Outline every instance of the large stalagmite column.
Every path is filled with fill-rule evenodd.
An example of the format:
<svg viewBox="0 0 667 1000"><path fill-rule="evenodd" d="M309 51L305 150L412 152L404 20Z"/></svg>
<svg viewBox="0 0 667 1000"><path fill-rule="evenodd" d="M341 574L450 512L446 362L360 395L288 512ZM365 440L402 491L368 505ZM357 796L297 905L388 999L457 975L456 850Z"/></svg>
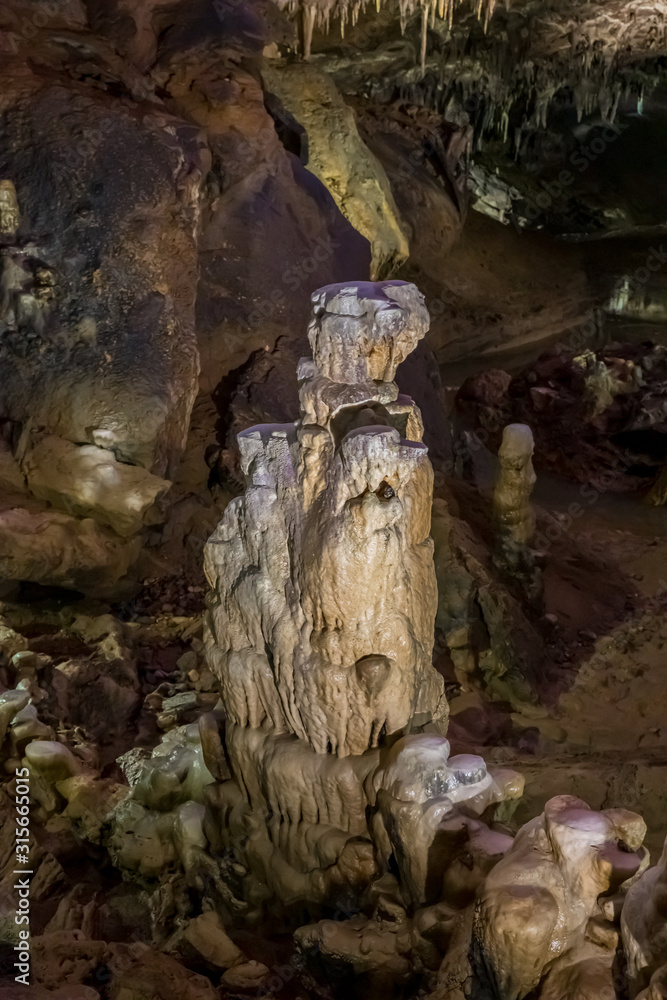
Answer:
<svg viewBox="0 0 667 1000"><path fill-rule="evenodd" d="M314 313L308 332L314 355L299 364L301 415L296 424L256 426L238 435L247 492L231 504L206 549L206 570L215 595L210 617L209 654L229 719L237 725L259 727L267 720L275 731L290 732L309 743L317 753L360 754L379 743L381 736L402 730L413 721L445 720L447 710L442 681L431 662L437 594L430 528L432 469L423 443L420 414L411 399L400 395L393 380L397 367L427 331L428 315L416 287L400 282L325 287L313 296Z"/></svg>
<svg viewBox="0 0 667 1000"><path fill-rule="evenodd" d="M276 894L286 902L329 901L336 892L367 884L396 850L403 858L409 849L423 853L425 867L434 832L421 827L418 804L436 797L442 813L451 812L453 799L470 796L483 803L503 797L480 761L471 773L448 763L449 746L444 736L448 714L442 678L431 665L437 592L430 527L433 473L422 438L421 415L412 400L400 394L394 380L396 369L427 331L429 317L422 296L412 284L392 281L329 286L314 293L309 336L313 356L298 363L300 417L294 424L254 426L238 436L247 492L232 502L206 547L205 568L211 587L205 637L208 660L218 680L226 716L225 744L233 780L209 787L206 829L213 846L233 851L255 881L249 895ZM388 757L380 748L404 736L409 742L392 763L391 780L384 775ZM404 800L417 802L411 822L400 824L394 815ZM423 895L423 874L405 875L411 895ZM422 775L419 797L415 791L416 774ZM414 846L397 844L407 833ZM430 736L417 739L426 725Z"/></svg>

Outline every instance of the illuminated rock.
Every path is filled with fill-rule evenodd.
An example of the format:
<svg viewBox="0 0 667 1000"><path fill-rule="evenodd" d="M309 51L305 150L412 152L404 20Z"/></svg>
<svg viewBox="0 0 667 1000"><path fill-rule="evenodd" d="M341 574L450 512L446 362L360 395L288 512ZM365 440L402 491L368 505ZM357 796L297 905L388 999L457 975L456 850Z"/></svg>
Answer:
<svg viewBox="0 0 667 1000"><path fill-rule="evenodd" d="M418 289L404 282L362 283L326 287L314 293L309 338L314 357L299 362L300 419L294 424L256 426L238 435L247 493L232 502L206 547L205 568L211 585L204 640L227 718L224 740L233 780L206 786L206 835L215 850L232 850L260 891L289 903L326 902L351 889L359 893L396 859L406 899L420 904L433 893L426 873L441 819L458 815L462 802L473 817L495 802L521 793L521 787L495 782L480 758L449 760L449 745L444 736L448 714L442 679L431 665L437 598L432 542L429 536L433 473L423 444L420 411L394 384L396 369L427 331L428 315Z"/></svg>
<svg viewBox="0 0 667 1000"><path fill-rule="evenodd" d="M16 192L13 181L6 179L0 180L0 235L8 237L14 237L20 225L21 219L18 201Z"/></svg>

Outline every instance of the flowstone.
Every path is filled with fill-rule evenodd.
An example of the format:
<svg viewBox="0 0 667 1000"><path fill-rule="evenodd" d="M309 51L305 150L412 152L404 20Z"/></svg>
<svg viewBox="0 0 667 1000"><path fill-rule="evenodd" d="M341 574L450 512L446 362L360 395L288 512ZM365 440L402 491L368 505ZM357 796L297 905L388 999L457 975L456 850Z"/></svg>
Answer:
<svg viewBox="0 0 667 1000"><path fill-rule="evenodd" d="M444 737L449 713L442 679L431 665L437 592L430 528L433 472L422 438L421 413L410 398L400 395L394 379L397 368L427 331L429 317L419 290L409 283L391 281L328 286L314 293L309 335L313 356L298 363L300 417L294 424L254 426L238 436L246 494L232 502L206 547L205 566L211 589L204 633L208 659L218 682L227 719L225 741L233 780L209 786L206 832L216 850L231 850L258 884L287 903L328 902L352 888L359 892L396 861L405 898L419 905L432 894L431 849L441 820L467 802L476 816L492 803L517 794L517 788L488 776L483 760L448 762L449 744Z"/></svg>

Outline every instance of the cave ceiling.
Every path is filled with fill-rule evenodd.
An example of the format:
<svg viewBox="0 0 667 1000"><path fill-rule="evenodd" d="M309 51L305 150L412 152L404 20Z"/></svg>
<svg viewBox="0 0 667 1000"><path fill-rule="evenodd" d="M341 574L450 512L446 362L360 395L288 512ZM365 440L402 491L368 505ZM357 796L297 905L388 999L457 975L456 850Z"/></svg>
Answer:
<svg viewBox="0 0 667 1000"><path fill-rule="evenodd" d="M648 3L641 0L581 3L577 0L516 0L503 3L384 3L373 4L283 3L314 63L331 74L342 93L382 105L400 102L432 109L451 122L471 125L474 131L473 205L521 228L546 228L556 235L576 238L634 234L663 228L664 208L654 189L660 186L664 126L667 29L667 5L661 2ZM647 190L638 190L631 161L640 157L644 160L644 177L655 178L650 201ZM568 190L553 194L564 169L573 176ZM551 203L546 210L544 189L551 190Z"/></svg>
<svg viewBox="0 0 667 1000"><path fill-rule="evenodd" d="M505 223L575 239L662 233L667 220L667 198L662 185L667 113L667 4L661 0L396 0L274 0L197 0L193 3L71 0L49 5L48 15L25 31L24 5L17 0L5 0L0 11L0 40L8 61L42 78L49 73L66 73L87 86L114 89L152 101L169 101L172 84L217 60L254 61L255 76L263 53L288 63L306 56L314 67L327 73L358 116L367 141L373 142L371 119L395 117L396 108L421 109L458 128L472 131L469 189L473 207ZM441 142L437 128L425 144ZM637 161L642 160L642 180L637 177Z"/></svg>

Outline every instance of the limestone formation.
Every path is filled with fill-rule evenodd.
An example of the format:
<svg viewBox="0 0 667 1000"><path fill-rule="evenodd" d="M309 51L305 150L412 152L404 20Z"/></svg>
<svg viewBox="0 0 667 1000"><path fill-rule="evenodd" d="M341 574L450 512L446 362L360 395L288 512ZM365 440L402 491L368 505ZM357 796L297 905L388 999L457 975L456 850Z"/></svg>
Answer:
<svg viewBox="0 0 667 1000"><path fill-rule="evenodd" d="M12 180L4 179L0 181L0 236L12 238L15 237L21 221L19 206L15 187Z"/></svg>
<svg viewBox="0 0 667 1000"><path fill-rule="evenodd" d="M55 511L36 511L27 507L15 507L0 511L0 578L7 580L20 580L64 587L102 596L112 593L138 555L141 547L141 538L123 539L91 518L79 518Z"/></svg>
<svg viewBox="0 0 667 1000"><path fill-rule="evenodd" d="M245 959L243 953L231 940L226 933L218 915L212 911L207 911L187 923L185 927L176 931L166 946L166 951L184 957L189 963L193 961L211 970L226 970L242 964Z"/></svg>
<svg viewBox="0 0 667 1000"><path fill-rule="evenodd" d="M534 444L532 432L528 426L519 424L512 424L505 427L499 453L500 473L494 492L494 511L498 531L504 543L527 547L532 542L535 531L535 516L530 503L530 496L535 483L535 475L532 463Z"/></svg>
<svg viewBox="0 0 667 1000"><path fill-rule="evenodd" d="M247 494L231 503L206 548L206 572L211 585L205 643L227 717L225 742L234 780L206 788L208 812L205 830L215 849L233 849L262 885L287 904L306 900L324 902L348 885L360 890L382 869L398 863L406 898L420 904L430 897L447 863L432 868L432 849L441 820L454 814L461 802L478 815L491 804L520 793L488 775L481 758L452 759L443 735L448 713L442 680L430 664L437 600L432 541L429 537L432 471L421 437L421 416L410 398L400 396L393 381L396 369L426 331L429 318L417 288L402 281L325 287L314 293L309 338L314 357L299 362L300 419L294 424L257 426L238 435ZM384 746L397 739L388 758Z"/></svg>
<svg viewBox="0 0 667 1000"><path fill-rule="evenodd" d="M667 843L657 865L651 868L629 889L621 917L622 938L626 956L629 994L632 999L646 988L646 1000L657 1000L667 994L667 977L664 972L667 961Z"/></svg>
<svg viewBox="0 0 667 1000"><path fill-rule="evenodd" d="M194 233L198 217L198 194L209 156L194 127L158 112L136 118L120 100L81 94L73 103L66 89L56 86L22 88L4 60L2 68L7 117L0 147L0 158L20 163L20 197L27 239L19 245L10 238L1 258L0 324L3 377L0 387L0 407L4 417L74 442L109 449L119 461L140 465L160 477L174 469L185 443L190 414L196 393L199 359L194 330L194 302L198 271ZM0 224L5 236L18 222L15 195L5 179ZM116 169L124 148L135 164L130 174ZM72 180L68 160L76 164L76 184ZM90 141L84 147L80 137L85 133Z"/></svg>
<svg viewBox="0 0 667 1000"><path fill-rule="evenodd" d="M340 210L359 233L370 242L372 257L371 277L377 279L389 276L407 259L409 252L407 236L384 167L364 143L358 131L353 111L345 102L328 76L305 64L280 65L268 63L264 68L263 75L266 89L278 98L286 110L304 130L307 143L307 167L327 188Z"/></svg>
<svg viewBox="0 0 667 1000"><path fill-rule="evenodd" d="M473 416L475 427L488 431L492 444L496 446L498 429L508 423L526 424L531 428L535 441L534 461L536 468L588 485L598 493L644 491L656 474L665 454L662 444L654 451L646 446L646 438L652 436L660 442L667 430L665 397L667 382L667 357L664 346L657 344L613 343L594 351L574 351L565 338L563 344L543 354L512 378L498 372L484 373L466 381L458 397L468 416ZM655 488L655 502L659 504L664 480Z"/></svg>
<svg viewBox="0 0 667 1000"><path fill-rule="evenodd" d="M277 733L288 732L310 743L317 753L359 754L377 745L382 735L399 732L414 720L444 722L447 712L441 679L430 666L437 593L429 533L432 471L421 437L421 420L412 400L399 396L393 378L398 365L426 332L428 317L418 290L402 282L325 287L313 296L314 315L308 332L314 357L299 364L301 418L296 424L253 427L238 437L247 484L246 496L231 503L206 549L206 571L213 589L207 644L211 667L220 681L223 704L234 726L258 728L265 720Z"/></svg>
<svg viewBox="0 0 667 1000"><path fill-rule="evenodd" d="M203 826L205 812L203 804L204 788L215 780L206 765L199 726L189 725L169 731L150 755L132 766L128 760L120 760L132 785L130 794L122 798L108 818L110 827L108 845L116 864L126 871L155 879L178 860L186 872L197 867L207 844Z"/></svg>
<svg viewBox="0 0 667 1000"><path fill-rule="evenodd" d="M415 904L422 905L440 902L447 873L460 851L462 829L469 827L467 839L481 841L485 832L491 842L493 837L484 825L475 821L493 804L521 797L524 783L515 772L489 773L483 758L473 755L449 756L449 742L444 738L424 734L404 737L393 746L384 763L374 774L373 783L377 797L376 833L381 853L388 850L383 859L388 871L393 856L405 897Z"/></svg>
<svg viewBox="0 0 667 1000"><path fill-rule="evenodd" d="M48 436L37 443L24 459L23 468L30 491L33 495L70 514L93 518L99 523L109 526L119 535L125 537L134 535L147 523L158 523L160 516L154 505L157 500L165 495L171 484L140 467L118 462L111 451L91 445L78 446L60 438Z"/></svg>
<svg viewBox="0 0 667 1000"><path fill-rule="evenodd" d="M663 465L659 473L657 478L646 497L646 502L653 506L664 506L667 502L667 465Z"/></svg>
<svg viewBox="0 0 667 1000"><path fill-rule="evenodd" d="M604 936L604 911L599 897L615 891L647 864L648 854L641 846L647 828L640 816L619 808L596 812L579 799L565 795L549 800L543 813L520 829L510 850L489 874L477 900L473 930L473 970L497 1000L519 1000L529 994L563 955L568 966L589 958L589 943Z"/></svg>
<svg viewBox="0 0 667 1000"><path fill-rule="evenodd" d="M531 546L534 540L536 521L530 498L536 479L532 461L534 442L531 428L522 424L511 424L505 427L498 455L500 462L500 471L493 494L493 508L497 546L496 559L501 568L522 582L531 597L537 599L540 589L540 581Z"/></svg>
<svg viewBox="0 0 667 1000"><path fill-rule="evenodd" d="M637 1000L665 1000L667 997L667 965L663 965L653 975L647 988L637 995Z"/></svg>
<svg viewBox="0 0 667 1000"><path fill-rule="evenodd" d="M356 25L361 10L370 5L370 0L285 0L278 0L279 6L286 7L291 11L300 10L302 16L304 56L308 59L310 55L313 30L316 24L327 29L332 19L339 18L341 35L344 36L347 23L351 22L352 26ZM400 7L400 17L401 29L405 30L409 16L416 12L420 12L421 26L421 65L423 74L425 63L428 25L433 26L436 15L451 29L454 14L463 0L402 0ZM475 7L477 14L487 28L496 6L497 0L479 0ZM381 6L379 0L375 9L380 12Z"/></svg>
<svg viewBox="0 0 667 1000"><path fill-rule="evenodd" d="M645 343L667 316L664 163L666 0L53 0L0 0L0 999L5 1000L611 1000L667 1000L666 861L642 874L666 815L664 512L602 494L633 484L642 497L667 457L667 346ZM560 488L532 515L532 462L593 489ZM14 982L13 961L28 946L14 915L30 895L30 986ZM346 40L326 37L327 20L341 19ZM500 449L501 475L493 505L488 493ZM667 498L667 471L648 498ZM303 13L303 52L290 18ZM599 347L626 330L634 343ZM24 861L31 891L16 892ZM549 585L539 606L538 563ZM633 239L601 242L602 235L626 231Z"/></svg>

